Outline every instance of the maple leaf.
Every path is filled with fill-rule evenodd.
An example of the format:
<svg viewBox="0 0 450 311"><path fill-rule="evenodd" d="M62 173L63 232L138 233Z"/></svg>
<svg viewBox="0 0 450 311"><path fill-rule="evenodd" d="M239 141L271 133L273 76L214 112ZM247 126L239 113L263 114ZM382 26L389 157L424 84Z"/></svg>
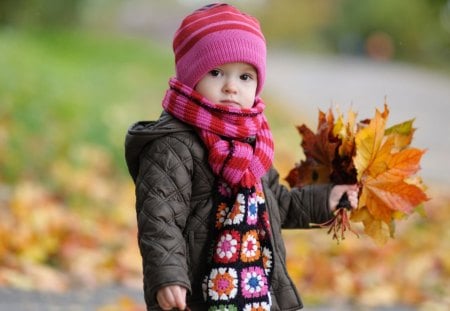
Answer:
<svg viewBox="0 0 450 311"><path fill-rule="evenodd" d="M287 179L291 186L302 186L309 183L319 183L330 182L336 184L351 184L358 183L360 187L360 195L358 208L349 212L341 207L348 207L346 202L340 203L333 219L322 224L311 224L316 227L327 227L337 241L344 238L344 232L348 230L352 231L349 220L363 223L365 233L374 239L378 243L383 244L394 235L395 227L395 220L401 219L415 211L420 209L421 204L428 199L422 180L415 175L420 168L420 161L425 151L410 147L415 130L413 126L414 119L386 128L389 111L386 103L383 111L376 110L374 118L356 122L356 113L350 110L346 122L343 114L339 113L335 121L331 109L326 115L319 111L319 123L316 134L304 125L298 127L303 140L301 145L304 149L306 158L291 171Z"/></svg>
<svg viewBox="0 0 450 311"><path fill-rule="evenodd" d="M391 221L392 215L395 211L399 211L410 214L416 206L427 199L426 195L420 187L403 181L408 176L414 174L419 168L419 162L422 156L425 151L416 149L406 149L394 154L379 154L378 159L384 159L383 164L379 164L380 160L374 161L373 164L377 169L367 170L367 176L363 174L361 181L363 185L363 190L367 194L360 199L360 205L366 205L373 216L378 220L382 220L387 223ZM387 152L385 147L380 149Z"/></svg>
<svg viewBox="0 0 450 311"><path fill-rule="evenodd" d="M376 112L375 118L371 120L368 126L359 130L355 137L356 149L357 147L356 155L353 160L355 167L357 171L357 179L360 180L363 173L368 169L369 169L376 157L384 137L384 134L386 119L389 113L386 104L385 109L383 113L380 113L377 109Z"/></svg>
<svg viewBox="0 0 450 311"><path fill-rule="evenodd" d="M385 135L392 136L394 137L395 141L395 142L394 146L398 149L400 150L408 146L409 146L412 141L415 130L412 125L413 125L414 119L412 119L399 124L393 126L385 130Z"/></svg>
<svg viewBox="0 0 450 311"><path fill-rule="evenodd" d="M368 210L366 206L362 207L352 211L350 218L352 222L362 222L364 227L364 233L371 237L377 244L381 245L386 243L389 239L394 237L395 226L393 221L388 223L375 219L371 213Z"/></svg>
<svg viewBox="0 0 450 311"><path fill-rule="evenodd" d="M333 129L333 134L338 137L341 141L338 152L340 156L352 155L354 153L355 145L354 139L356 123L356 118L357 114L351 110L348 110L347 122L344 121L344 117L342 113L340 113L337 119Z"/></svg>
<svg viewBox="0 0 450 311"><path fill-rule="evenodd" d="M342 113L339 114L333 129L333 133L338 139L338 146L332 164L334 168L330 177L330 181L336 184L356 184L356 170L352 159L356 152L355 139L356 117L356 113L349 109L348 116L346 124Z"/></svg>
<svg viewBox="0 0 450 311"><path fill-rule="evenodd" d="M414 131L412 126L413 120L402 123L385 130L385 124L389 113L386 105L383 113L376 111L375 118L370 121L367 127L363 128L356 134L355 139L357 152L353 160L357 171L357 178L362 187L362 191L359 202L359 208L365 207L372 217L364 217L363 223L366 229L366 233L379 243L385 242L387 233L392 231L391 225L394 219L404 215L411 214L418 205L428 199L421 184L410 183L407 179L419 171L421 158L425 151L409 147ZM390 230L385 230L385 226L380 223L381 220ZM352 221L358 218L353 216Z"/></svg>
<svg viewBox="0 0 450 311"><path fill-rule="evenodd" d="M323 165L309 159L300 162L298 166L290 171L287 177L285 178L287 182L293 186L297 187L301 187L305 185L312 184L318 184L325 183L329 180L330 172L330 166L326 165Z"/></svg>
<svg viewBox="0 0 450 311"><path fill-rule="evenodd" d="M308 184L317 183L323 183L328 181L332 172L332 164L338 144L337 138L333 135L334 117L331 110L326 114L319 110L317 133L315 133L305 125L298 126L297 128L302 137L302 141L301 145L306 156L306 160L302 161L291 170L286 178L286 179L291 186L301 187Z"/></svg>
<svg viewBox="0 0 450 311"><path fill-rule="evenodd" d="M337 141L333 135L334 117L331 110L326 114L319 110L319 116L317 130L317 134L315 134L305 125L298 127L298 129L303 138L301 145L307 158L313 159L320 165L330 167L334 157Z"/></svg>

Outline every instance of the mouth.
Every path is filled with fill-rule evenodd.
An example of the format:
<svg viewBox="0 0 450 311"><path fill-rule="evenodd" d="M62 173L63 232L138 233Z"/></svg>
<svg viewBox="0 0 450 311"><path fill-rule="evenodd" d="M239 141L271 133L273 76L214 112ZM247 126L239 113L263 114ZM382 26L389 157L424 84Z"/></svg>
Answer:
<svg viewBox="0 0 450 311"><path fill-rule="evenodd" d="M221 100L220 103L224 105L236 107L240 107L240 104L238 102L231 100Z"/></svg>

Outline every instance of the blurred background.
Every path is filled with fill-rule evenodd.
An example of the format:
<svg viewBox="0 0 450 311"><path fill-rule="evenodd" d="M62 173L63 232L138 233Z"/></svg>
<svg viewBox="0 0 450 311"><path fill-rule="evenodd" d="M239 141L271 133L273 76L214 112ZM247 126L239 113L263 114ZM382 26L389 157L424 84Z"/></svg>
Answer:
<svg viewBox="0 0 450 311"><path fill-rule="evenodd" d="M0 0L0 310L45 310L71 307L75 310L143 310L141 259L137 248L133 185L125 166L123 144L127 128L135 121L156 119L161 111L160 103L174 70L171 42L174 32L185 15L211 1L89 0ZM450 0L283 0L242 0L228 2L259 18L268 43L268 77L263 95L276 140L276 165L282 177L303 157L296 125L306 124L314 130L319 109L353 109L361 119L370 118L387 102L392 124L414 118L417 129L412 146L427 149L420 173L428 187L429 200L425 205L426 216L414 215L397 223L396 237L384 245L377 245L366 236L350 236L338 246L325 231L285 231L289 269L308 310L446 310L450 307L450 196L449 136L450 94Z"/></svg>

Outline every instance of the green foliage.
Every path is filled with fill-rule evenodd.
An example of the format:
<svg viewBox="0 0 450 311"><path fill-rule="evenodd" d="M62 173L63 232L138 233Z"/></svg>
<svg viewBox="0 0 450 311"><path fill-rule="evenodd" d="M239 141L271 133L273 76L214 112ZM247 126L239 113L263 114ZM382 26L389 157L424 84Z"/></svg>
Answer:
<svg viewBox="0 0 450 311"><path fill-rule="evenodd" d="M275 45L280 44L285 46L303 49L320 48L324 48L324 43L319 36L322 30L333 21L339 2L331 0L286 0L281 2L272 0L273 1L267 1L265 6L255 13L260 21L265 35L268 40Z"/></svg>
<svg viewBox="0 0 450 311"><path fill-rule="evenodd" d="M260 19L267 38L272 46L281 45L308 51L362 55L407 61L450 71L450 6L446 0L399 0L395 1L385 0L297 0L275 1L269 1L255 13Z"/></svg>
<svg viewBox="0 0 450 311"><path fill-rule="evenodd" d="M343 41L351 35L354 39L353 44L363 46L371 35L377 32L385 33L391 39L398 58L426 63L431 62L433 57L437 57L443 62L442 49L450 46L450 36L442 26L440 15L444 7L439 2L420 0L400 0L396 1L380 0L359 1L355 0L343 0L335 20L328 29L328 38L333 42L336 49L342 48ZM347 49L358 52L358 46L353 46L351 42Z"/></svg>
<svg viewBox="0 0 450 311"><path fill-rule="evenodd" d="M160 101L167 84L171 59L165 52L142 41L120 38L111 38L74 32L43 32L29 33L5 30L0 32L0 125L0 164L2 171L0 178L10 182L25 176L32 176L45 179L47 170L52 162L61 158L71 159L71 154L82 144L94 144L102 146L110 153L118 166L124 169L123 156L123 142L126 129L132 121L158 116L160 109Z"/></svg>
<svg viewBox="0 0 450 311"><path fill-rule="evenodd" d="M55 26L62 26L64 27L76 25L79 21L82 6L85 0L66 0L62 1L58 0L2 0L0 3L0 24L13 25L30 26L34 27L38 26L42 27Z"/></svg>

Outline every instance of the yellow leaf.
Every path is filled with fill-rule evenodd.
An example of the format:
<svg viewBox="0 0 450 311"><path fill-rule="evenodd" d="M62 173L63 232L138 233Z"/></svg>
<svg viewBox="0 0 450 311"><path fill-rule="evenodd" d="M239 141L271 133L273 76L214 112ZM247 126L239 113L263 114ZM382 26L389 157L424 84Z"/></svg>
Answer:
<svg viewBox="0 0 450 311"><path fill-rule="evenodd" d="M375 178L375 177L389 169L389 161L390 163L392 157L391 152L395 142L394 143L394 138L388 138L382 145L377 153L377 155L373 160L373 161L366 171L368 175Z"/></svg>
<svg viewBox="0 0 450 311"><path fill-rule="evenodd" d="M357 179L361 181L361 177L366 170L372 165L372 163L377 156L378 152L383 140L384 136L384 131L385 127L386 119L388 115L388 109L385 104L385 109L383 113L382 113L377 110L374 119L372 119L367 127L359 130L355 137L356 147L357 148L356 155L354 158L354 164L357 171Z"/></svg>
<svg viewBox="0 0 450 311"><path fill-rule="evenodd" d="M375 219L372 215L367 208L363 207L353 211L351 215L351 220L357 222L362 222L364 226L364 232L374 240L377 244L381 245L386 243L393 234L393 228L386 223L380 220Z"/></svg>
<svg viewBox="0 0 450 311"><path fill-rule="evenodd" d="M353 156L353 151L355 147L355 135L356 113L349 109L347 116L347 123L344 122L344 118L342 114L339 115L336 121L336 123L333 129L333 135L337 137L342 141L339 147L339 155L343 157L346 156Z"/></svg>

